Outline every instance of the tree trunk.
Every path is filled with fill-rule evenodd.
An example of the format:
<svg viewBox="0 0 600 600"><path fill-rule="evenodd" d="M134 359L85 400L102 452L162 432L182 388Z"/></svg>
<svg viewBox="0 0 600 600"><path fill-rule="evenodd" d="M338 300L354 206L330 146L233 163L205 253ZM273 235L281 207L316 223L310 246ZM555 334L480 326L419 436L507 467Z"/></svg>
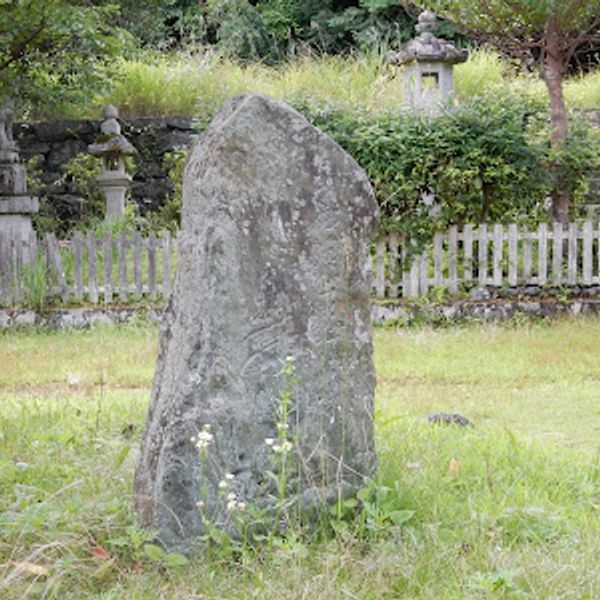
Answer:
<svg viewBox="0 0 600 600"><path fill-rule="evenodd" d="M563 81L566 69L564 52L561 45L561 34L558 22L555 18L551 18L546 25L545 40L545 59L542 68L542 75L548 91L550 104L550 117L552 129L551 145L554 150L561 150L565 145L568 133L568 125L563 90ZM560 164L555 164L555 183L552 195L552 211L554 220L566 225L569 220L569 195L565 187L564 177L560 173Z"/></svg>
<svg viewBox="0 0 600 600"><path fill-rule="evenodd" d="M482 185L482 195L483 199L481 212L479 222L482 223L486 223L488 219L493 199L492 194L492 189L490 184L484 182Z"/></svg>

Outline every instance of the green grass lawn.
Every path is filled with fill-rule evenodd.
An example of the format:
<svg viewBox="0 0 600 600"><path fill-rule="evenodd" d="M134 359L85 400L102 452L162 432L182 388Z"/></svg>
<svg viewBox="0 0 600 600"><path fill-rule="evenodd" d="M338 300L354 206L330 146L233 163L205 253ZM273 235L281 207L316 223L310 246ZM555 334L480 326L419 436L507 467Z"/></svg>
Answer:
<svg viewBox="0 0 600 600"><path fill-rule="evenodd" d="M440 330L376 330L378 476L357 517L333 521L334 534L319 535L298 531L241 549L213 548L202 561L178 567L145 551L149 536L137 527L132 509L131 479L147 405L156 352L156 329L147 325L58 333L27 331L0 335L0 598L200 599L207 598L509 599L600 599L600 390L600 320L581 319L546 325L512 327L472 326ZM475 428L431 427L424 417L439 410L461 412L476 424Z"/></svg>

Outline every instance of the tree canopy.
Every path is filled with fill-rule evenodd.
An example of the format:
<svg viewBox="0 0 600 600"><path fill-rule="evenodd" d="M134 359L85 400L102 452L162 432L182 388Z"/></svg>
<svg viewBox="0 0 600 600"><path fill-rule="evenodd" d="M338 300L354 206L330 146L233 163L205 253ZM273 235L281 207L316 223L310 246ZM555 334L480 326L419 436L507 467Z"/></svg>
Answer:
<svg viewBox="0 0 600 600"><path fill-rule="evenodd" d="M114 5L97 6L82 0L0 0L0 96L17 96L35 101L36 95L43 93L48 94L57 84L64 90L83 93L82 88L94 78L98 64L89 60L113 56L132 46L133 37L122 28L112 26L112 20L120 8Z"/></svg>

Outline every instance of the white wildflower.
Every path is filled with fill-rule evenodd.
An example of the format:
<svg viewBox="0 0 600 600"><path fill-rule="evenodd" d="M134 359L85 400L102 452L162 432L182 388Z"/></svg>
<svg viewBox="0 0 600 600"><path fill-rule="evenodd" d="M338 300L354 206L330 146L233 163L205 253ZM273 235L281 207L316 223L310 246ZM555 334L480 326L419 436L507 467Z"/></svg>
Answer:
<svg viewBox="0 0 600 600"><path fill-rule="evenodd" d="M227 497L226 497L228 501L232 501L237 499L237 497L235 493L231 492L227 494Z"/></svg>
<svg viewBox="0 0 600 600"><path fill-rule="evenodd" d="M195 441L196 446L199 451L205 451L213 440L214 438L213 434L207 428L207 426L204 426L203 430L199 432ZM191 441L194 441L193 437Z"/></svg>
<svg viewBox="0 0 600 600"><path fill-rule="evenodd" d="M284 440L281 444L274 444L273 447L273 451L277 454L285 454L289 453L292 449L293 448L293 444L289 441L288 440Z"/></svg>
<svg viewBox="0 0 600 600"><path fill-rule="evenodd" d="M235 477L232 473L226 473L225 476L225 480L228 481L233 481Z"/></svg>
<svg viewBox="0 0 600 600"><path fill-rule="evenodd" d="M287 430L289 429L289 425L287 423L281 422L279 423L277 423L277 429L281 431L282 430Z"/></svg>
<svg viewBox="0 0 600 600"><path fill-rule="evenodd" d="M276 441L272 438L266 438L265 440L265 444L268 446L273 446L275 442Z"/></svg>
<svg viewBox="0 0 600 600"><path fill-rule="evenodd" d="M218 485L219 489L224 490L228 488L229 486L229 482L226 480L221 480Z"/></svg>
<svg viewBox="0 0 600 600"><path fill-rule="evenodd" d="M197 435L190 438L190 441L195 444L197 448L200 452L204 452L215 438L211 432L211 424L205 424Z"/></svg>
<svg viewBox="0 0 600 600"><path fill-rule="evenodd" d="M238 502L237 507L237 508L240 512L244 512L246 508L246 503L244 502Z"/></svg>

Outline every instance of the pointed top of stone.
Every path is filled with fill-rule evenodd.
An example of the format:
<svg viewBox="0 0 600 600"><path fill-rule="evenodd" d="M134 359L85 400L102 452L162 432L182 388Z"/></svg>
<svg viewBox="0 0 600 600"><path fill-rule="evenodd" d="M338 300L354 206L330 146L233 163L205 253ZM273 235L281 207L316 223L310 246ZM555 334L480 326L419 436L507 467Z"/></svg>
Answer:
<svg viewBox="0 0 600 600"><path fill-rule="evenodd" d="M119 118L119 114L118 110L114 105L110 104L109 104L104 108L103 115L105 119L117 119Z"/></svg>

